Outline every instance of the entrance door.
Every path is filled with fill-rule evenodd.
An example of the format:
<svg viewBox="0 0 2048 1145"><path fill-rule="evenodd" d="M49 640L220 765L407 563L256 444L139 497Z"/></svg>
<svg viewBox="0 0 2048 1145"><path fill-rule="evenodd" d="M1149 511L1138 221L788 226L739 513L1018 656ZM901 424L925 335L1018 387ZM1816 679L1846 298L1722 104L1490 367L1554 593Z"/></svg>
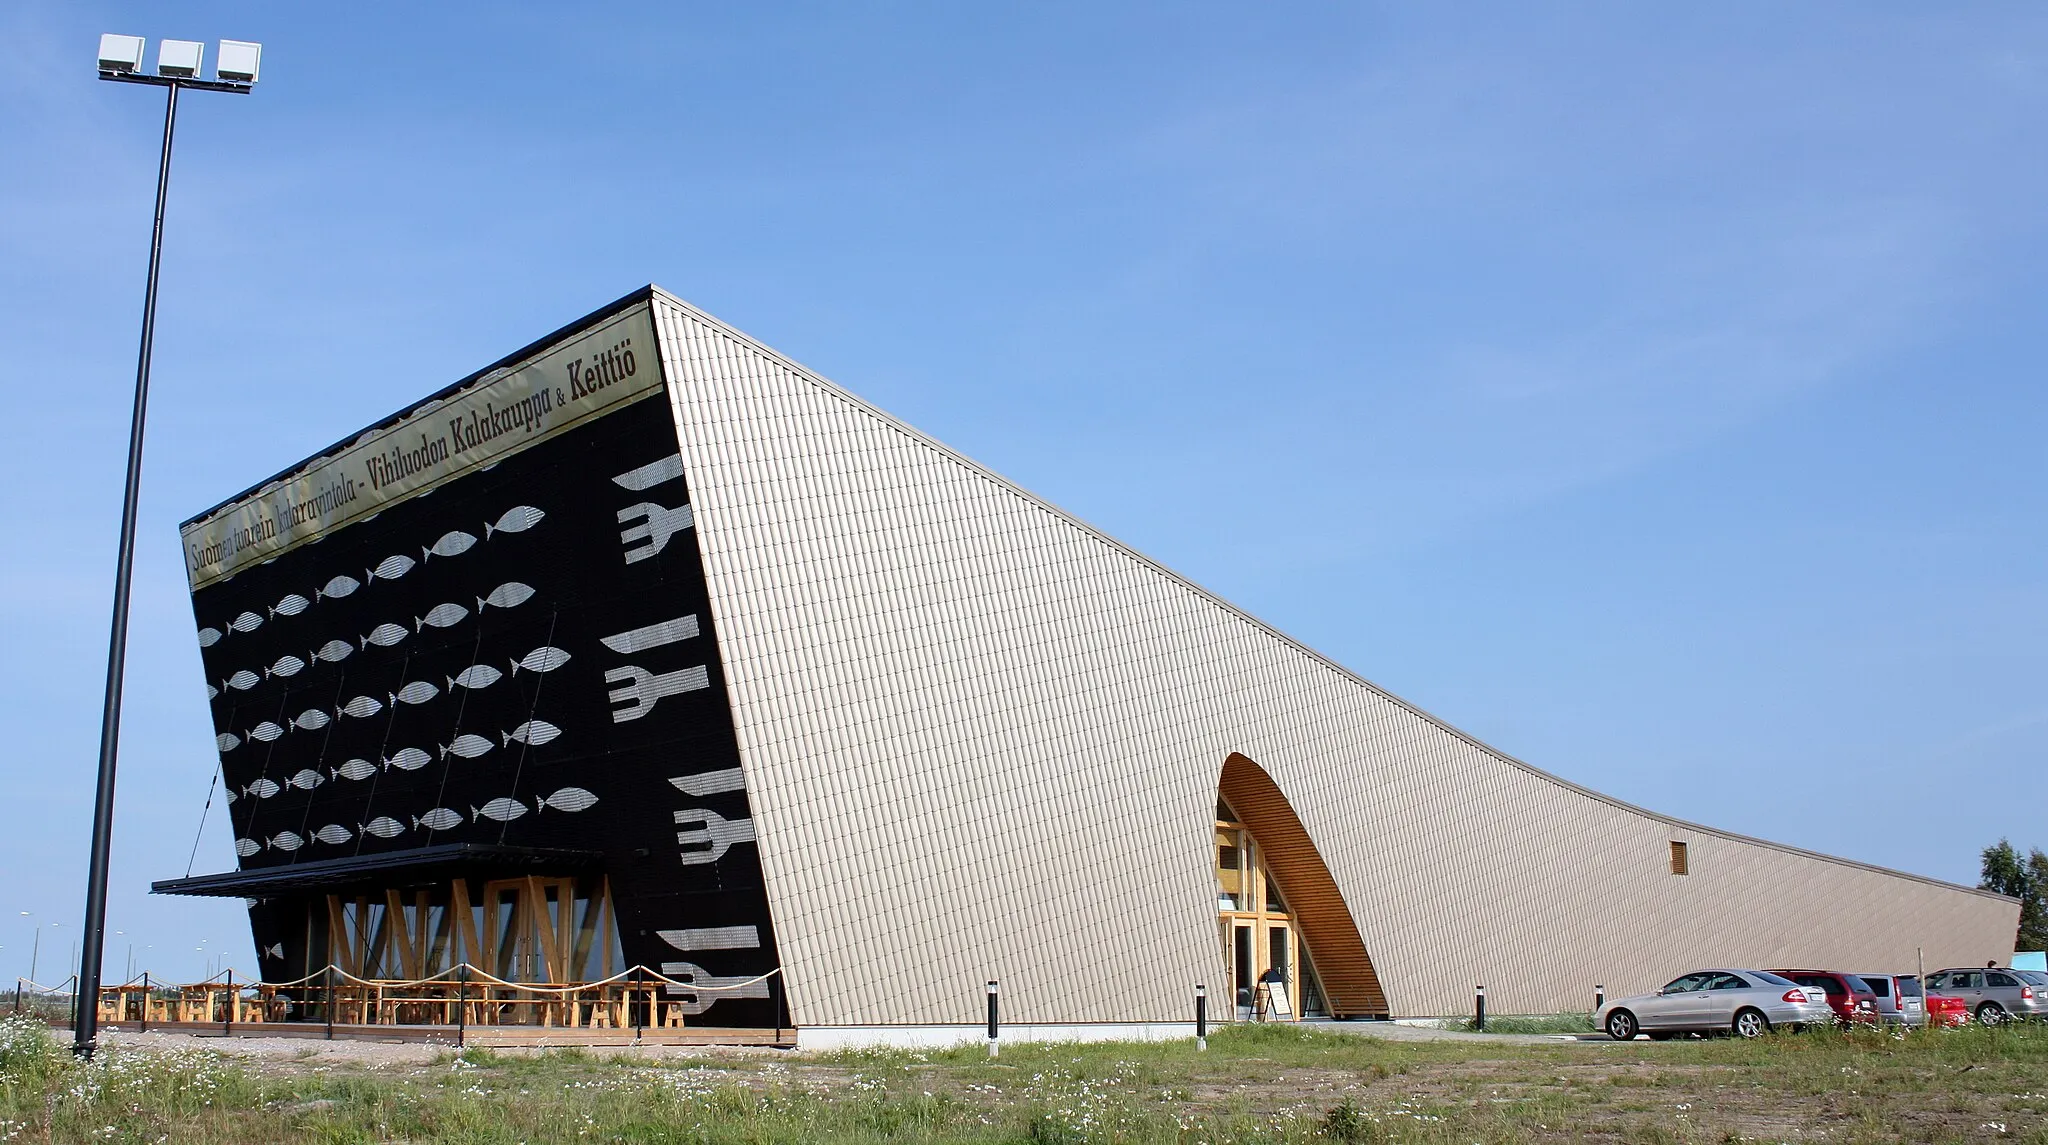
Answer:
<svg viewBox="0 0 2048 1145"><path fill-rule="evenodd" d="M1255 949L1253 938L1253 927L1249 925L1239 925L1234 928L1233 964L1236 1004L1239 1008L1241 1017L1246 1016L1253 1003L1256 974Z"/></svg>

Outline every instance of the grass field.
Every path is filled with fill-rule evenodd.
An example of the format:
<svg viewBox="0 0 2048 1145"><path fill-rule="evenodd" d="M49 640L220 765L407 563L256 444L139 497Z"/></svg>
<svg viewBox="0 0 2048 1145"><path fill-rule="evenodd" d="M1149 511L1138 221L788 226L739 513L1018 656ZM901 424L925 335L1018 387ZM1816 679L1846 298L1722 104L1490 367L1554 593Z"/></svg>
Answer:
<svg viewBox="0 0 2048 1145"><path fill-rule="evenodd" d="M658 1142L662 1143L995 1142L1077 1145L1105 1142L1503 1143L1508 1142L2017 1141L2048 1145L2048 1026L1913 1033L1814 1033L1738 1041L1516 1044L1487 1041L1392 1041L1278 1025L1223 1029L1203 1054L1188 1044L1011 1045L993 1062L980 1050L802 1056L754 1052L665 1060L564 1050L514 1056L478 1051L398 1062L348 1062L325 1055L319 1043L248 1058L187 1042L172 1048L109 1047L94 1066L80 1067L40 1025L0 1023L0 1142Z"/></svg>

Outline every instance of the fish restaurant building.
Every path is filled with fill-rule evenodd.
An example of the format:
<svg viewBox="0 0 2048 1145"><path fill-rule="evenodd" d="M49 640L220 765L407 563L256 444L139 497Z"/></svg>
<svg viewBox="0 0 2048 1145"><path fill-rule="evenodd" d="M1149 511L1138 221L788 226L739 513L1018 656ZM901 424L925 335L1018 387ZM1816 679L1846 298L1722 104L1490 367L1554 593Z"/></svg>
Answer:
<svg viewBox="0 0 2048 1145"><path fill-rule="evenodd" d="M236 870L157 883L159 892L244 897L266 982L294 983L332 968L352 981L403 984L451 974L555 988L643 974L659 1001L636 1020L734 1030L794 1027L800 1045L976 1037L990 980L1000 983L1005 1030L1036 1036L1133 1036L1186 1027L1200 983L1218 1016L1365 1018L1459 1013L1482 982L1502 1013L1586 1009L1596 986L1651 985L1692 964L1911 967L2009 958L2018 908L2012 899L1690 824L1625 804L1519 762L1376 686L694 307L650 286L571 324L185 523L184 551L239 861Z"/></svg>

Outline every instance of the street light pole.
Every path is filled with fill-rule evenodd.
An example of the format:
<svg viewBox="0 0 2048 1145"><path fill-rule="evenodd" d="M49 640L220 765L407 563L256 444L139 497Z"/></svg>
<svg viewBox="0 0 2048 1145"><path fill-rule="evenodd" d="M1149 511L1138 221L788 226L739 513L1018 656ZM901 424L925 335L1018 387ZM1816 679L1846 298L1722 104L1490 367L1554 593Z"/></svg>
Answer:
<svg viewBox="0 0 2048 1145"><path fill-rule="evenodd" d="M247 94L256 79L257 46L223 40L215 82L197 79L204 45L186 41L163 41L156 75L139 73L143 44L139 37L104 36L100 45L100 79L166 87L166 106L129 443L101 731L87 895L76 990L82 1003L75 1008L74 1053L88 1060L95 1051L118 744L133 561L156 302L178 95L182 87Z"/></svg>

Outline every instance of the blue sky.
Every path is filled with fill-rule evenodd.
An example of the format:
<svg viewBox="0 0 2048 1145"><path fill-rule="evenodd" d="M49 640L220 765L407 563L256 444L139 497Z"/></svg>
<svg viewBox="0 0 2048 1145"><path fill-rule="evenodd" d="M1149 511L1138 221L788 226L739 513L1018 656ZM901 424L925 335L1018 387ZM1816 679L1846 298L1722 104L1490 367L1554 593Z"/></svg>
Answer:
<svg viewBox="0 0 2048 1145"><path fill-rule="evenodd" d="M2000 836L2048 847L2040 790L2048 721L2048 557L2041 350L2048 323L2048 12L2034 5L1200 5L124 5L19 1L0 11L0 337L11 378L0 428L0 702L8 729L0 819L0 976L27 972L31 923L44 922L44 979L78 928L125 432L160 120L158 93L93 79L98 33L263 41L265 78L253 97L191 95L182 106L162 295L133 632L108 965L192 975L222 950L250 965L239 904L151 900L148 880L233 863L221 807L198 829L214 761L174 525L187 515L617 296L656 281L1105 529L1395 692L1538 767L1668 814L1942 878L1974 883L1977 851Z"/></svg>

